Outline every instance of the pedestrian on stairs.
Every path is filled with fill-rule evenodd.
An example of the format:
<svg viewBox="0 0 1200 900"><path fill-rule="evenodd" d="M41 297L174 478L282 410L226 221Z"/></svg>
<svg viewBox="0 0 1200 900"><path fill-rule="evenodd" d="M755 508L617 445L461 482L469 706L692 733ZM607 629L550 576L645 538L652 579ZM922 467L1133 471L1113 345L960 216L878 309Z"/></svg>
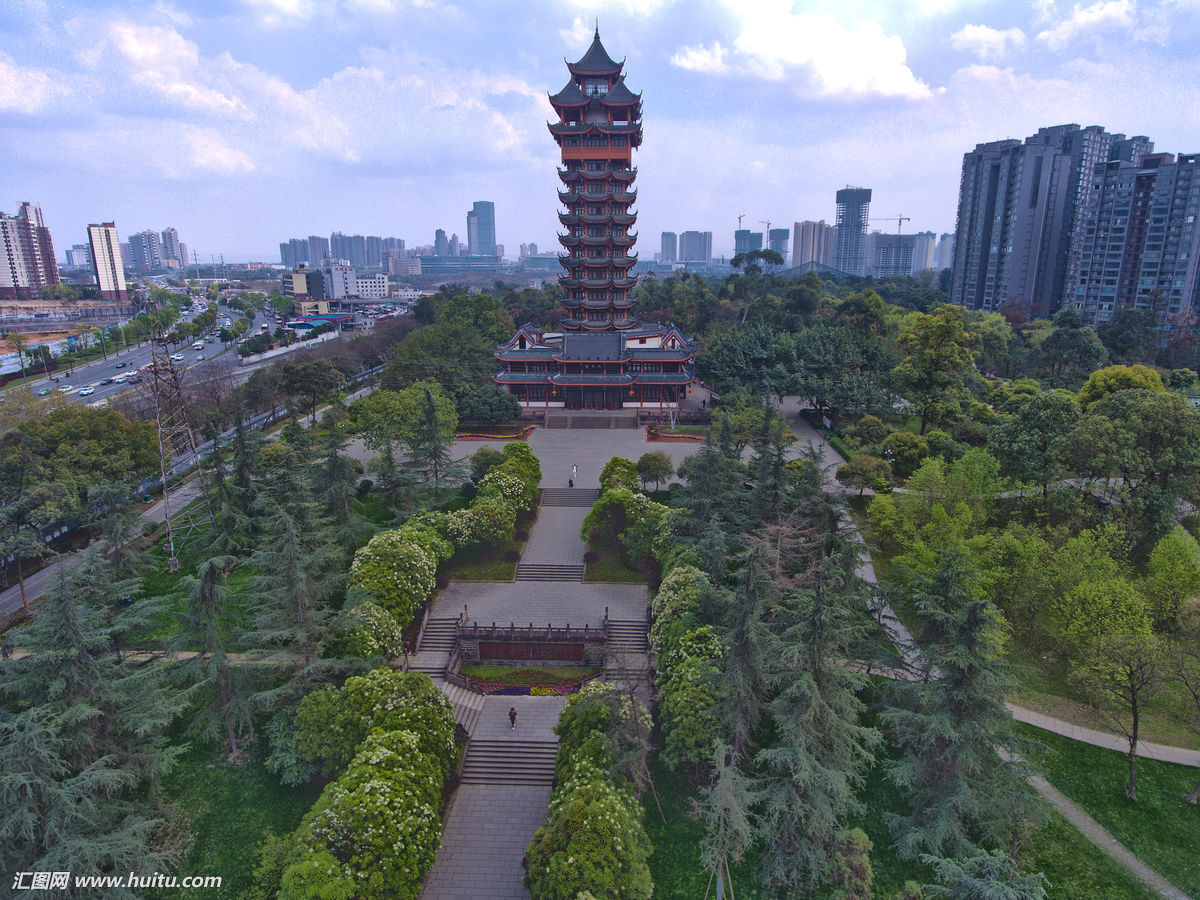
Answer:
<svg viewBox="0 0 1200 900"><path fill-rule="evenodd" d="M519 717L514 707L510 707L508 715L512 731L516 731L515 730L519 721Z"/></svg>

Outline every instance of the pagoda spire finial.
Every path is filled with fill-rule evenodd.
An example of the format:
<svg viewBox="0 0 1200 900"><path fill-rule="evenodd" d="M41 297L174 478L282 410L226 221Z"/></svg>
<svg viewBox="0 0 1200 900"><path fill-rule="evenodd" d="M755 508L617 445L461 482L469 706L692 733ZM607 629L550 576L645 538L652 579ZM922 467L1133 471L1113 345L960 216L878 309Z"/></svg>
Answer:
<svg viewBox="0 0 1200 900"><path fill-rule="evenodd" d="M598 16L595 21L595 38L599 40L598 23Z"/></svg>

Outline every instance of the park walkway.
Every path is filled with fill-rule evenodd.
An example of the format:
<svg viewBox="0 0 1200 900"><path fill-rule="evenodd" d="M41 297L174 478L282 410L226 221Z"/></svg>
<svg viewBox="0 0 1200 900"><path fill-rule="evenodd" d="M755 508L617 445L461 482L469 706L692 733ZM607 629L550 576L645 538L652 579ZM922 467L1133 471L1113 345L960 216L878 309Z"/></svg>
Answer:
<svg viewBox="0 0 1200 900"><path fill-rule="evenodd" d="M580 537L582 522L596 496L596 488L551 488L543 491L538 516L519 563L516 582L453 582L431 603L425 628L410 667L431 674L453 702L458 720L469 735L458 784L449 801L443 825L442 847L422 890L421 900L459 900L463 898L526 899L529 895L521 883L526 846L548 813L558 742L552 729L565 702L563 697L479 695L446 684L442 674L454 646L454 624L460 617L473 624L603 627L607 616L612 636L605 653L611 655L614 677L623 676L635 653L646 651L648 589L642 584L582 583L585 544ZM507 719L510 706L516 709L520 721L515 732Z"/></svg>
<svg viewBox="0 0 1200 900"><path fill-rule="evenodd" d="M1126 868L1147 886L1168 900L1191 900L1186 894L1176 888L1138 858L1081 808L1059 791L1043 777L1034 775L1029 782L1045 800L1073 824L1081 834L1108 856ZM1016 721L1024 722L1065 737L1108 749L1127 752L1129 746L1123 737L1086 728L1012 704L1006 703ZM798 415L799 407L794 404L788 409L786 402L782 408L799 440L808 440L820 450L826 469L827 489L838 494L842 488L830 477L842 459L825 438ZM1200 751L1172 747L1140 741L1137 752L1139 756L1192 766L1200 767ZM917 652L915 638L886 605L879 615L894 644L906 662L912 662ZM878 583L869 551L847 514L845 527L852 529L857 540L861 543L858 574L873 586Z"/></svg>

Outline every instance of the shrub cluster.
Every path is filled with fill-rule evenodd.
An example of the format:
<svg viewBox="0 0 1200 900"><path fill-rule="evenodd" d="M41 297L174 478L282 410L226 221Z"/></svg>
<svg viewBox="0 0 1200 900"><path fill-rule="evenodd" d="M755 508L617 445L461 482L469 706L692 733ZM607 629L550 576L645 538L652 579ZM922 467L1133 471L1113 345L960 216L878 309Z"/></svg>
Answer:
<svg viewBox="0 0 1200 900"><path fill-rule="evenodd" d="M668 571L651 604L652 621L650 641L655 653L655 679L660 698L659 717L664 736L661 759L673 769L685 764L698 765L710 758L716 734L715 720L710 711L717 701L715 686L726 647L710 625L699 625L696 614L700 595L712 586L706 575L694 565L679 562Z"/></svg>
<svg viewBox="0 0 1200 900"><path fill-rule="evenodd" d="M473 470L479 477L479 489L470 506L444 515L444 533L458 550L486 544L497 545L513 539L517 514L535 508L538 497L538 487L541 477L540 465L529 447L521 442L509 442L501 452L489 451L489 455L473 462Z"/></svg>
<svg viewBox="0 0 1200 900"><path fill-rule="evenodd" d="M435 576L438 560L426 547L439 538L436 534L429 538L425 533L410 529L396 529L377 534L355 553L350 570L350 586L363 589L373 603L389 612L403 629L411 622L416 611L436 590Z"/></svg>
<svg viewBox="0 0 1200 900"><path fill-rule="evenodd" d="M628 779L618 772L615 776L608 734L618 725L612 719L643 716L642 727L650 728L641 706L634 710L628 697L618 697L612 687L594 681L569 699L554 730L561 738L556 766L558 784L552 797L547 821L535 834L527 850L528 867L524 882L534 900L577 900L582 896L643 900L652 896L653 888L648 862L651 847L642 823L642 811Z"/></svg>
<svg viewBox="0 0 1200 900"><path fill-rule="evenodd" d="M306 695L296 711L294 744L299 754L312 763L319 763L327 774L341 773L326 789L295 831L283 837L269 837L260 852L251 898L277 897L286 900L319 897L334 900L410 900L417 897L424 878L434 862L440 840L441 796L453 757L455 721L450 703L425 674L397 672L383 668L347 680L341 688L328 688Z"/></svg>

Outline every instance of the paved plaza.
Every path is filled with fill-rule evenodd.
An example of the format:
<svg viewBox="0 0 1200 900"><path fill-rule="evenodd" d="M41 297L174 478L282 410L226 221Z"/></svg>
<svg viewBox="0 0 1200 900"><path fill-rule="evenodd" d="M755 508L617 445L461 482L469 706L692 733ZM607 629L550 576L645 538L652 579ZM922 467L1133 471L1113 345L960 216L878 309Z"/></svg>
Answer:
<svg viewBox="0 0 1200 900"><path fill-rule="evenodd" d="M589 511L590 507L571 507L543 506L539 509L538 517L529 539L522 551L521 563L543 565L582 564L587 546L580 536L583 521Z"/></svg>
<svg viewBox="0 0 1200 900"><path fill-rule="evenodd" d="M521 862L529 842L546 817L551 793L550 786L463 784L456 789L444 820L443 841L435 864L426 879L420 900L528 900L529 893L520 882L523 872Z"/></svg>
<svg viewBox="0 0 1200 900"><path fill-rule="evenodd" d="M466 608L469 620L482 625L499 624L572 626L601 626L606 606L612 619L645 619L649 595L647 587L641 584L596 584L564 582L453 582L435 599L430 614L430 618L455 618Z"/></svg>

